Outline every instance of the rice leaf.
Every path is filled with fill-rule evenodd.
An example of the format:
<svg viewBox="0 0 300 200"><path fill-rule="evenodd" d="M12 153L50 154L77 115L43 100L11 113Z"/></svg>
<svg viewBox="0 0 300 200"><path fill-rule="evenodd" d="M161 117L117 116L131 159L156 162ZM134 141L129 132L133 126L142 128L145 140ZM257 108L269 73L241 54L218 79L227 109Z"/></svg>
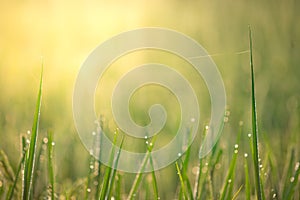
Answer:
<svg viewBox="0 0 300 200"><path fill-rule="evenodd" d="M38 132L40 117L41 102L42 94L42 86L43 78L42 80L43 72L43 65L42 68L40 80L39 90L36 104L34 117L31 135L30 143L28 152L26 154L26 161L24 171L24 182L23 199L25 200L29 200L31 195L32 186L32 182L35 168L36 150L36 144L38 136Z"/></svg>
<svg viewBox="0 0 300 200"><path fill-rule="evenodd" d="M256 106L255 87L254 67L253 64L253 55L252 38L252 34L250 24L249 27L249 36L250 56L250 61L251 75L251 79L252 105L252 132L253 136L252 140L253 158L254 166L255 178L256 190L257 198L258 200L262 200L263 196L262 185L260 177L259 160L258 137L257 113Z"/></svg>

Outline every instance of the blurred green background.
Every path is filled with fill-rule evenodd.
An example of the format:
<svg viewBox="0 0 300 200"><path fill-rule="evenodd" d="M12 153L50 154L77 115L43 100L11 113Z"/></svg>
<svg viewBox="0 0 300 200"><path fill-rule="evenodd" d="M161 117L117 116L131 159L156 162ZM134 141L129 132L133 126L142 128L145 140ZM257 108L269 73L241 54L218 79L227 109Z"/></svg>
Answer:
<svg viewBox="0 0 300 200"><path fill-rule="evenodd" d="M176 1L172 0L132 1L33 1L1 1L0 3L0 148L6 151L15 167L20 157L20 135L31 129L41 67L41 56L44 63L44 83L40 133L42 138L49 129L53 130L56 143L56 169L58 182L74 180L87 174L88 153L80 142L72 118L72 93L77 74L83 61L98 44L121 32L133 29L152 26L173 29L192 37L205 48L215 61L222 75L227 95L227 103L230 114L229 121L226 125L221 140L225 147L231 144L237 134L239 121L244 121L246 132L250 132L250 80L249 53L237 53L249 49L248 40L248 24L253 28L254 62L256 77L258 117L261 136L268 139L275 156L284 158L290 145L300 144L300 125L299 121L300 113L300 54L300 2L295 0L241 1L226 0L200 1ZM202 118L201 124L202 128L209 120L207 100L203 100ZM117 72L112 71L107 77L107 81L118 77ZM99 110L108 108L106 103L99 104ZM139 96L149 99L145 94ZM138 54L132 59L139 59ZM166 93L163 97L169 99ZM299 156L299 147L296 151Z"/></svg>

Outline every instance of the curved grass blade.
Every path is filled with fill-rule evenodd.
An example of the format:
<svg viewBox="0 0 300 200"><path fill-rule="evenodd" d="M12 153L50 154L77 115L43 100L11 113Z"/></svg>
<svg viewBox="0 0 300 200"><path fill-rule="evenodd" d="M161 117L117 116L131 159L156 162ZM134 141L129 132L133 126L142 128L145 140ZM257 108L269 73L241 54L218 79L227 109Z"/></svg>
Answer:
<svg viewBox="0 0 300 200"><path fill-rule="evenodd" d="M48 174L50 183L51 199L54 200L55 195L55 191L54 184L55 183L54 176L53 159L53 134L50 130L48 133Z"/></svg>
<svg viewBox="0 0 300 200"><path fill-rule="evenodd" d="M251 78L251 82L252 110L252 131L253 135L252 144L253 156L254 168L255 178L256 190L257 198L258 200L262 200L263 199L262 182L261 184L259 165L258 138L258 134L257 115L256 105L255 88L255 79L254 75L253 58L252 38L252 34L250 24L249 26L249 38L250 54L250 58Z"/></svg>
<svg viewBox="0 0 300 200"><path fill-rule="evenodd" d="M43 72L43 65L42 67L41 75L40 79L39 90L36 104L34 117L32 129L32 133L30 141L29 150L26 154L26 160L24 172L24 183L23 199L27 200L30 199L31 193L33 176L35 167L36 151L36 144L38 136L38 132L40 117L41 102L42 94L42 86L43 78L42 80Z"/></svg>

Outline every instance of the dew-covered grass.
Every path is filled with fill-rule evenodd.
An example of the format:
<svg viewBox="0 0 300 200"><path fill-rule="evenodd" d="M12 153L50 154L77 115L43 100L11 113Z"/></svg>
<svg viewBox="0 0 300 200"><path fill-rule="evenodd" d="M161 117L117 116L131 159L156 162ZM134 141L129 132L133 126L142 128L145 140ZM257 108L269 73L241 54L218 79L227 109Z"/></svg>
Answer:
<svg viewBox="0 0 300 200"><path fill-rule="evenodd" d="M138 1L111 3L104 4L94 1L87 4L68 0L64 1L38 2L2 1L0 8L0 187L0 199L181 199L300 199L299 175L300 171L300 136L299 55L300 51L299 2L291 0L283 1L195 1ZM194 70L188 69L188 64L177 57L163 52L136 52L116 61L113 66L99 83L96 99L99 104L95 105L97 110L106 117L99 119L101 127L112 141L127 150L136 150L142 152L152 152L148 145L152 138L139 141L127 139L124 133L119 132L114 140L116 125L111 121L110 104L109 94L115 83L127 70L122 68L126 62L128 69L145 62L162 62L167 65L173 66L187 77L199 93L201 117L198 134L191 147L173 163L163 169L148 173L127 173L109 168L94 158L82 145L74 127L71 106L73 85L81 63L95 46L114 35L127 30L148 26L171 28L184 33L193 38L206 48L216 63L223 77L227 96L227 109L223 132L217 144L206 157L198 159L199 145L204 136L210 115L209 94L203 92L206 88L200 76L195 75ZM179 114L179 109L175 97L161 88L155 86L136 92L130 105L134 121L141 125L147 124L149 120L146 112L149 106L162 100L168 112ZM170 114L164 133L171 133L165 137L158 136L153 148L158 149L169 141L178 127L178 115ZM41 106L39 106L40 67L39 60L41 53L45 58ZM252 28L252 48L249 48L248 23ZM112 149L106 154L122 156L122 150L118 153ZM41 112L39 119L36 111L38 106ZM145 158L151 164L151 154ZM114 157L113 161L116 166L119 158Z"/></svg>

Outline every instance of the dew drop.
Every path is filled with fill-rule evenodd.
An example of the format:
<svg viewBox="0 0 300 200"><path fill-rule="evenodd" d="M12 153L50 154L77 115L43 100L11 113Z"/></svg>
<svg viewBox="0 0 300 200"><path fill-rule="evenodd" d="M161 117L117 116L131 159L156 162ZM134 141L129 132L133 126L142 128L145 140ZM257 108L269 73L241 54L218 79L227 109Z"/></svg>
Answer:
<svg viewBox="0 0 300 200"><path fill-rule="evenodd" d="M115 200L115 199L112 195L111 200Z"/></svg>
<svg viewBox="0 0 300 200"><path fill-rule="evenodd" d="M159 197L156 199L160 200L162 198Z"/></svg>
<svg viewBox="0 0 300 200"><path fill-rule="evenodd" d="M231 183L233 181L230 179L229 178L228 183Z"/></svg>
<svg viewBox="0 0 300 200"><path fill-rule="evenodd" d="M27 133L28 135L32 133L31 132L30 130L27 130Z"/></svg>
<svg viewBox="0 0 300 200"><path fill-rule="evenodd" d="M277 195L276 194L275 192L272 197L274 199L275 199Z"/></svg>
<svg viewBox="0 0 300 200"><path fill-rule="evenodd" d="M90 188L89 188L87 188L87 192L89 192L90 194L91 190Z"/></svg>
<svg viewBox="0 0 300 200"><path fill-rule="evenodd" d="M234 153L237 154L238 152L237 148L235 151L234 149Z"/></svg>
<svg viewBox="0 0 300 200"><path fill-rule="evenodd" d="M29 144L30 144L30 140L28 139L26 139L26 143Z"/></svg>
<svg viewBox="0 0 300 200"><path fill-rule="evenodd" d="M248 156L247 152L246 154L245 152L244 157L247 158Z"/></svg>
<svg viewBox="0 0 300 200"><path fill-rule="evenodd" d="M206 161L205 166L208 166L208 163Z"/></svg>
<svg viewBox="0 0 300 200"><path fill-rule="evenodd" d="M252 136L250 132L248 135L249 138Z"/></svg>
<svg viewBox="0 0 300 200"><path fill-rule="evenodd" d="M90 165L90 169L94 169L94 166L92 165Z"/></svg>
<svg viewBox="0 0 300 200"><path fill-rule="evenodd" d="M293 177L291 177L290 180L291 183L294 182L295 178Z"/></svg>
<svg viewBox="0 0 300 200"><path fill-rule="evenodd" d="M194 166L192 169L192 174L197 175L199 172L199 167L198 166Z"/></svg>
<svg viewBox="0 0 300 200"><path fill-rule="evenodd" d="M180 153L178 153L178 157L181 157L182 154Z"/></svg>
<svg viewBox="0 0 300 200"><path fill-rule="evenodd" d="M259 168L262 168L264 166L260 165L259 164Z"/></svg>
<svg viewBox="0 0 300 200"><path fill-rule="evenodd" d="M195 122L195 118L191 118L191 122Z"/></svg>
<svg viewBox="0 0 300 200"><path fill-rule="evenodd" d="M218 162L215 166L215 170L216 168L217 170L221 168L221 164L219 163Z"/></svg>
<svg viewBox="0 0 300 200"><path fill-rule="evenodd" d="M228 117L224 117L224 120L223 120L225 123L229 121L229 118Z"/></svg>
<svg viewBox="0 0 300 200"><path fill-rule="evenodd" d="M235 144L234 147L236 149L239 147L238 144Z"/></svg>
<svg viewBox="0 0 300 200"><path fill-rule="evenodd" d="M148 136L144 136L145 139L148 139Z"/></svg>
<svg viewBox="0 0 300 200"><path fill-rule="evenodd" d="M51 145L54 146L55 146L55 142L52 142Z"/></svg>
<svg viewBox="0 0 300 200"><path fill-rule="evenodd" d="M93 130L92 135L95 136L96 134L95 130L94 132Z"/></svg>
<svg viewBox="0 0 300 200"><path fill-rule="evenodd" d="M153 146L153 143L151 142L148 144L151 146Z"/></svg>
<svg viewBox="0 0 300 200"><path fill-rule="evenodd" d="M207 126L206 124L205 129L208 130L209 128L208 124Z"/></svg>
<svg viewBox="0 0 300 200"><path fill-rule="evenodd" d="M228 116L230 115L230 111L228 109L226 112L225 110L225 115Z"/></svg>
<svg viewBox="0 0 300 200"><path fill-rule="evenodd" d="M298 161L295 166L295 171L299 170L300 164Z"/></svg>
<svg viewBox="0 0 300 200"><path fill-rule="evenodd" d="M44 137L46 138L43 138L43 141L46 145L48 142L48 138Z"/></svg>
<svg viewBox="0 0 300 200"><path fill-rule="evenodd" d="M145 142L148 146L149 142L148 141Z"/></svg>

